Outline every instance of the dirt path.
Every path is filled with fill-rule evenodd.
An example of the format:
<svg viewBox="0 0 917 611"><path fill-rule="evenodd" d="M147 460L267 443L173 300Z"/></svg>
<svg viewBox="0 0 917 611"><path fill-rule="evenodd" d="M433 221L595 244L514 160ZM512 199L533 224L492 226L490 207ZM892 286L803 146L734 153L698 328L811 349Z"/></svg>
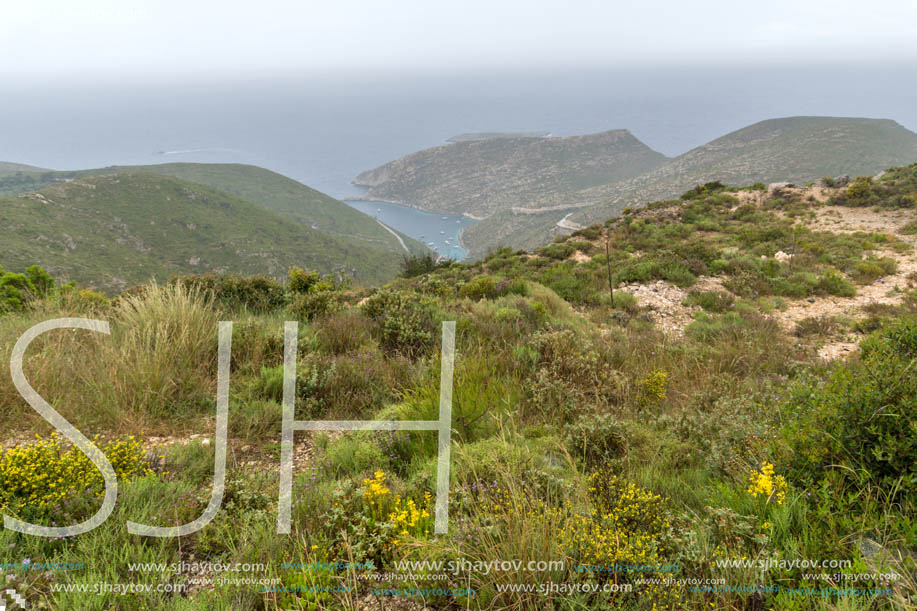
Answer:
<svg viewBox="0 0 917 611"><path fill-rule="evenodd" d="M858 285L856 297L848 298L830 296L801 299L784 299L787 306L768 315L777 321L788 335L794 333L799 322L810 318L827 317L861 317L866 315L864 308L872 304L898 305L902 302L905 292L917 287L917 237L898 234L902 226L917 220L917 210L888 210L876 208L854 208L834 206L821 206L814 209L816 218L804 222L811 230L839 233L882 233L911 245L915 249L904 254L879 244L875 251L876 256L894 258L898 264L897 272L866 285ZM641 306L647 308L656 325L666 332L679 336L702 308L682 305L690 290L728 292L723 287L723 279L718 277L700 277L695 285L686 290L663 281L623 285L617 289L635 295ZM854 353L860 337L851 332L827 339L817 352L822 359L831 360ZM825 202L834 190L818 187L808 189L792 188L796 195L813 196L816 201ZM764 191L739 192L739 198L742 203L761 204L764 200ZM584 257L574 257L578 262Z"/></svg>

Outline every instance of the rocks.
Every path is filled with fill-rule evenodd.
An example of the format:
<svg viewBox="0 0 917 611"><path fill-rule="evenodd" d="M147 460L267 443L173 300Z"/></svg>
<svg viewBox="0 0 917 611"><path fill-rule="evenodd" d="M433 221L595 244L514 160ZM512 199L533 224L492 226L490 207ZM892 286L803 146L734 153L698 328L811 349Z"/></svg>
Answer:
<svg viewBox="0 0 917 611"><path fill-rule="evenodd" d="M777 182L768 184L767 189L768 195L773 196L779 196L783 190L795 187L794 183L786 182Z"/></svg>
<svg viewBox="0 0 917 611"><path fill-rule="evenodd" d="M792 259L792 255L788 254L781 250L782 251L777 251L774 255L774 259L780 262L788 262Z"/></svg>

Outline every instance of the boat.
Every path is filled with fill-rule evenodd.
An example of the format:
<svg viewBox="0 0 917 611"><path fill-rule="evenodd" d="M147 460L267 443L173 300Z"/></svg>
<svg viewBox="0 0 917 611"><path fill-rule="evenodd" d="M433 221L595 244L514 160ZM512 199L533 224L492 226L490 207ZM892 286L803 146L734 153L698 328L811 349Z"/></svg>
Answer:
<svg viewBox="0 0 917 611"><path fill-rule="evenodd" d="M440 234L445 234L445 231L442 231L441 229Z"/></svg>

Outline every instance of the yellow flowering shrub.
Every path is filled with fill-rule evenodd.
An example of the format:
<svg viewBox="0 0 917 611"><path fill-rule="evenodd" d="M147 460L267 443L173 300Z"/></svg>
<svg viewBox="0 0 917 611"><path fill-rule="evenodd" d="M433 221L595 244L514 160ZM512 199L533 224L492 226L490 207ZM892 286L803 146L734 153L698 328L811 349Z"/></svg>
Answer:
<svg viewBox="0 0 917 611"><path fill-rule="evenodd" d="M61 437L55 432L47 440L37 436L34 442L0 451L0 508L15 504L20 506L43 507L62 501L70 495L86 491L102 496L104 492L104 482L102 474L85 454L74 446L65 451L61 446ZM97 437L92 440L103 452L109 460L119 480L151 474L142 444L132 436L125 439L100 445Z"/></svg>
<svg viewBox="0 0 917 611"><path fill-rule="evenodd" d="M420 535L430 535L432 523L431 515L432 496L429 492L425 492L423 502L420 506L412 499L403 500L399 497L395 498L393 511L389 515L389 520L394 525L397 536ZM397 545L401 542L397 538L393 543Z"/></svg>
<svg viewBox="0 0 917 611"><path fill-rule="evenodd" d="M667 564L663 555L666 540L670 535L672 528L668 512L661 496L605 471L591 474L589 491L592 505L589 515L567 513L557 539L565 553L577 564L594 566L637 565L653 566ZM674 590L657 584L635 586L656 605L667 606L673 602ZM595 576L620 582L622 575L604 571L590 573ZM634 573L625 574L626 579L643 577L663 578L667 575ZM564 512L569 510L559 508L547 511Z"/></svg>
<svg viewBox="0 0 917 611"><path fill-rule="evenodd" d="M433 497L430 492L425 492L421 500L393 494L390 487L388 475L379 469L369 478L365 478L356 490L346 485L332 490L331 507L322 515L325 522L336 535L346 534L347 544L354 557L375 562L379 567L392 558L397 548L402 544L405 537L424 537L431 534L433 525ZM332 541L331 549L342 552L344 540Z"/></svg>
<svg viewBox="0 0 917 611"><path fill-rule="evenodd" d="M363 496L370 500L372 504L375 504L376 497L387 495L390 491L385 485L386 476L384 472L380 470L375 472L373 478L363 480L364 488Z"/></svg>
<svg viewBox="0 0 917 611"><path fill-rule="evenodd" d="M640 396L642 400L655 403L664 400L667 395L667 373L661 370L655 369L639 382L639 386Z"/></svg>
<svg viewBox="0 0 917 611"><path fill-rule="evenodd" d="M787 482L783 475L775 475L775 470L773 465L765 460L759 472L754 470L749 475L749 486L747 491L752 497L757 498L764 495L769 503L773 498L778 505L784 503L787 489Z"/></svg>

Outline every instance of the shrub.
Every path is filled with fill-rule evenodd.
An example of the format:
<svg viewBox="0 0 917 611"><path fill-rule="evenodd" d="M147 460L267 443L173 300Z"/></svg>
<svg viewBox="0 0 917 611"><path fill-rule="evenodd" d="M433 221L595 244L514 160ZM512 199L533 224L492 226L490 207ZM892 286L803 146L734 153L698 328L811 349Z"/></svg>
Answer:
<svg viewBox="0 0 917 611"><path fill-rule="evenodd" d="M852 297L856 295L856 289L853 284L837 272L828 271L819 279L817 287L819 291L832 295L844 297Z"/></svg>
<svg viewBox="0 0 917 611"><path fill-rule="evenodd" d="M735 298L730 294L719 291L697 291L695 290L690 292L684 302L684 305L693 306L699 306L705 310L711 312L720 313L728 310L734 305Z"/></svg>
<svg viewBox="0 0 917 611"><path fill-rule="evenodd" d="M463 286L460 290L460 294L465 297L475 300L487 298L495 298L497 295L496 283L493 277L486 275L479 275Z"/></svg>
<svg viewBox="0 0 917 611"><path fill-rule="evenodd" d="M628 449L626 432L622 423L609 414L582 415L574 422L566 426L564 432L566 445L572 455L581 458L586 465L594 469L609 461L625 457Z"/></svg>
<svg viewBox="0 0 917 611"><path fill-rule="evenodd" d="M829 336L836 332L838 328L838 323L835 317L826 315L809 317L801 320L796 324L795 335L799 337L816 336Z"/></svg>
<svg viewBox="0 0 917 611"><path fill-rule="evenodd" d="M665 399L667 395L667 386L668 376L666 372L657 369L652 371L641 380L638 385L640 401L650 403L657 403Z"/></svg>
<svg viewBox="0 0 917 611"><path fill-rule="evenodd" d="M401 267L400 277L405 278L410 278L429 273L441 268L448 267L454 262L447 259L439 260L435 258L432 253L428 252L422 255L404 255Z"/></svg>
<svg viewBox="0 0 917 611"><path fill-rule="evenodd" d="M710 182L697 186L681 195L681 200L689 200L703 198L716 193L719 193L728 188L719 181Z"/></svg>
<svg viewBox="0 0 917 611"><path fill-rule="evenodd" d="M0 451L0 507L12 506L19 509L30 508L34 510L58 503L75 494L87 493L101 497L104 493L104 482L102 474L85 454L75 446L67 450L62 449L59 435L54 432L48 440L39 438L34 442ZM151 474L151 470L145 459L145 452L141 443L132 436L121 440L100 444L97 436L92 441L108 458L118 480Z"/></svg>
<svg viewBox="0 0 917 611"><path fill-rule="evenodd" d="M917 319L910 315L874 333L861 343L860 359L841 363L825 383L799 382L786 406L787 414L799 414L798 419L783 432L789 442L797 473L809 483L820 481L826 468L837 469L842 477L854 477L860 469L875 485L900 494L913 494L917 488L917 378L911 371L917 352Z"/></svg>
<svg viewBox="0 0 917 611"><path fill-rule="evenodd" d="M322 279L319 273L315 270L307 271L301 268L293 266L289 269L288 273L287 290L293 293L304 294L310 292L313 288L317 288Z"/></svg>
<svg viewBox="0 0 917 611"><path fill-rule="evenodd" d="M336 312L342 309L343 305L340 299L340 293L332 290L313 290L306 293L294 293L290 307L290 311L299 321L310 321L318 317L328 315Z"/></svg>
<svg viewBox="0 0 917 611"><path fill-rule="evenodd" d="M370 341L372 322L358 312L343 312L321 318L313 324L319 341L319 345L329 353L335 355L339 355L355 350Z"/></svg>
<svg viewBox="0 0 917 611"><path fill-rule="evenodd" d="M430 298L415 293L411 294L399 290L384 289L369 297L363 306L363 313L377 323L376 330L380 344L385 350L412 356L418 355L433 345L437 331L434 313L434 302Z"/></svg>
<svg viewBox="0 0 917 611"><path fill-rule="evenodd" d="M0 314L7 312L23 310L30 302L48 295L55 287L54 281L40 266L32 266L26 269L26 273L17 273L7 272L0 266Z"/></svg>
<svg viewBox="0 0 917 611"><path fill-rule="evenodd" d="M265 276L245 276L207 274L173 278L170 282L202 294L208 291L217 303L231 310L246 309L254 313L263 313L283 307L286 303L284 288L280 283Z"/></svg>
<svg viewBox="0 0 917 611"><path fill-rule="evenodd" d="M539 249L537 252L540 255L551 259L562 260L566 259L576 252L577 248L573 242L564 242L556 243L556 242Z"/></svg>
<svg viewBox="0 0 917 611"><path fill-rule="evenodd" d="M539 354L539 363L531 390L533 406L544 416L555 420L566 421L592 406L608 405L621 395L621 384L618 374L603 362L603 357L590 342L569 330L538 332L530 342Z"/></svg>

